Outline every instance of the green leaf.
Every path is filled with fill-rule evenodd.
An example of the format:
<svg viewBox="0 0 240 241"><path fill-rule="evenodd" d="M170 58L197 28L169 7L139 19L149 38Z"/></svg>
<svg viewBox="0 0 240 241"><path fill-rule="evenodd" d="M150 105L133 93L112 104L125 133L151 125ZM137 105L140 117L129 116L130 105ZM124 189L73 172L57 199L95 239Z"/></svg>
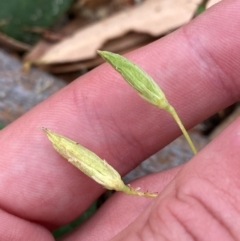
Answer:
<svg viewBox="0 0 240 241"><path fill-rule="evenodd" d="M202 13L206 10L206 1L202 1L204 2L202 3L198 6L195 16L196 14L196 16L201 14Z"/></svg>
<svg viewBox="0 0 240 241"><path fill-rule="evenodd" d="M74 0L20 0L0 0L0 23L2 23L0 26L0 31L13 38L23 42L30 43L35 43L40 36L36 34L25 30L28 28L35 27L47 28L51 26L64 12L68 10Z"/></svg>

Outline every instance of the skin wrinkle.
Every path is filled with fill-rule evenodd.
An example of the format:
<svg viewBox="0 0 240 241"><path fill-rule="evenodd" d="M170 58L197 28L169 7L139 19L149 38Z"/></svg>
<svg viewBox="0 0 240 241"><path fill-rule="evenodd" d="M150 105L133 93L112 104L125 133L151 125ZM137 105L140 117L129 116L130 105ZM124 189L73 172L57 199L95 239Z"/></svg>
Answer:
<svg viewBox="0 0 240 241"><path fill-rule="evenodd" d="M169 205L166 205L165 210L176 220L177 220L178 223L180 227L182 227L186 234L187 236L188 234L189 241L192 240L196 240L191 233L187 228L187 227L182 224L181 223L179 219L169 207ZM167 227L170 226L165 224L168 222L169 221L164 221L164 219L162 217L162 212L161 210L162 206L160 209L156 209L160 211L156 212L157 214L157 219L158 219L160 224L162 225L162 223L166 225L165 226ZM170 229L168 233L170 234L172 233L172 229ZM161 233L161 236L163 236L163 233ZM151 217L149 219L151 222ZM153 224L155 225L155 221ZM171 239L172 241L172 238Z"/></svg>
<svg viewBox="0 0 240 241"><path fill-rule="evenodd" d="M121 135L118 134L119 138L123 139L127 143L129 147L133 146L134 148L139 150L138 146L142 147L134 136L135 135L129 135L129 132L125 133L124 131L121 131L121 129L118 123L115 119L113 115L111 115L112 119L111 119L114 124L115 125L111 125L112 129L110 130L114 130L114 133L121 133ZM109 144L107 149L108 151L115 160L117 156L121 160L120 165L122 165L122 159L125 163L126 159L128 159L128 165L130 161L131 163L131 165L130 166L134 168L137 164L136 163L131 161L133 159L132 157L128 155L127 158L122 158L123 154L121 149L119 149L118 154L114 154L110 147L111 145L111 141L109 138L108 142ZM107 137L107 131L109 130L105 130L106 135ZM126 172L124 173L122 173L122 175L126 174ZM130 152L129 154L131 154ZM134 156L136 156L135 154ZM103 129L104 131L104 128ZM131 137L133 138L130 138ZM139 156L139 153L138 154Z"/></svg>
<svg viewBox="0 0 240 241"><path fill-rule="evenodd" d="M202 200L202 199L197 197L194 193L190 194L199 201L209 213L211 213L215 220L219 221L220 224L224 227L228 227L227 230L234 240L236 239L237 241L237 237L233 237L235 236L230 227L229 228L228 226L227 222L224 222L223 218L221 218L218 214L220 213L214 210L211 210L211 206L210 208L207 203ZM227 205L228 206L230 205L232 208L234 210L240 214L239 210L235 208L231 201L229 201L225 200L226 195L232 197L233 197L229 192L225 190L220 187L216 187L218 186L214 185L214 182L212 182L206 178L200 178L205 181L209 184L209 185L215 187L211 189L214 190L214 188L222 193L222 195L221 195L218 193L220 199L224 201Z"/></svg>
<svg viewBox="0 0 240 241"><path fill-rule="evenodd" d="M116 159L115 156L121 157L122 155L122 153L120 149L117 155L111 150L111 143L112 145L110 138L107 138L110 135L107 135L107 131L109 134L109 128L105 128L107 127L103 125L105 123L103 122L102 122L100 117L97 110L96 112L95 110L96 116L100 121L99 122L100 127L101 125L101 129L104 134L105 135L102 135L106 137L106 140L104 142L106 147L105 148L112 158L114 160ZM130 147L132 143L130 139L129 138L129 133L124 134L126 133L122 131L121 130L118 124L118 123L115 119L113 115L111 115L111 119L110 119L113 124L114 122L114 125L111 125L111 131L114 133L120 133L122 134L118 137L120 138L124 140L125 140L126 144L127 142ZM130 160L133 158L129 158ZM118 165L122 165L121 163ZM115 167L114 164L113 166Z"/></svg>
<svg viewBox="0 0 240 241"><path fill-rule="evenodd" d="M200 63L204 63L207 68L208 69L204 71L207 78L205 79L209 79L208 83L213 84L215 88L218 88L221 92L221 90L225 90L226 92L226 96L232 96L233 100L238 99L240 98L240 94L238 90L240 88L239 83L238 81L233 78L230 78L230 74L232 74L224 70L224 68L220 65L224 65L225 63L220 64L220 61L217 61L219 57L219 56L215 57L213 56L217 55L212 53L212 49L207 44L205 47L200 38L195 37L195 35L191 33L192 29L185 26L181 29L182 33L182 36L184 36L185 40L189 47L188 49L193 51L192 52L192 56L196 56L198 60L197 62ZM230 79L233 84L229 85L226 81L226 79ZM211 68L208 67L211 66Z"/></svg>
<svg viewBox="0 0 240 241"><path fill-rule="evenodd" d="M194 195L191 196L200 203L205 209L215 220L216 221L220 224L221 227L222 225L222 230L226 230L226 231L233 240L237 240L239 238L235 237L234 238L234 234L233 233L226 223L225 224L223 220L221 220L221 218L217 216L217 212L216 214L213 209L212 211L210 207L208 207L207 203L204 203L201 199Z"/></svg>
<svg viewBox="0 0 240 241"><path fill-rule="evenodd" d="M141 157L141 161L142 161L146 158L143 157L148 157L146 152L147 152L146 148L144 151L144 144L140 142L142 138L137 138L134 134L132 132L130 136L128 131L127 133L124 132L121 133L125 133L124 136L124 137L127 142L129 146L133 146L136 151L137 149L137 153L134 153L134 156L139 155L139 157L141 156ZM140 163L132 162L132 165L130 165L134 168ZM129 160L130 160L134 159L130 157ZM140 159L140 158L138 158L136 159ZM131 140L130 138L131 136Z"/></svg>
<svg viewBox="0 0 240 241"><path fill-rule="evenodd" d="M151 212L149 216L150 218L147 218L146 223L146 227L150 227L149 228L152 232L153 236L155 234L156 236L156 230L155 232L156 227L156 223L157 223L159 222L156 222L156 219L150 217L153 216L151 214ZM160 221L159 223L161 223L162 218L160 217L162 217L161 213L157 212L156 211L157 216L157 220L158 220ZM139 230L142 232L145 230ZM166 224L165 226L167 226Z"/></svg>
<svg viewBox="0 0 240 241"><path fill-rule="evenodd" d="M79 102L79 100L84 100L82 99L86 98L81 90L82 89L74 88L69 88L70 91L71 89L71 94L69 94L69 97L73 98L72 99L72 100L73 105L71 106L74 106L76 110L76 113L80 113L82 112L82 108L84 108L87 106ZM85 108L84 112L87 113L88 113ZM88 120L89 122L89 117Z"/></svg>
<svg viewBox="0 0 240 241"><path fill-rule="evenodd" d="M90 102L91 114L88 110L89 106L89 104L87 100L88 98L80 88L73 88L72 91L72 97L74 105L77 109L76 113L85 113L86 121L90 127L91 131L90 135L94 137L90 140L95 140L95 147L91 147L91 150L95 152L95 148L102 144L99 142L97 137L101 129L101 139L102 137L105 139L100 142L104 142L104 152L108 151L112 157L112 153L107 140L108 140L107 136L106 131L103 125L104 122L102 122L99 114L98 113L98 109L99 101L96 102L96 96L94 96L94 101ZM87 146L93 146L93 142L89 143L89 139L88 141L82 144L87 147L89 147ZM103 152L103 151L101 151L96 152L99 156L104 157ZM94 131L95 135L92 135L92 131ZM102 158L105 159L107 158Z"/></svg>
<svg viewBox="0 0 240 241"><path fill-rule="evenodd" d="M135 215L135 213L133 218L132 216L130 220L129 217L127 223L125 220L123 226L120 221L119 225L120 223L120 228L119 228L117 233L121 232L121 231L129 226L133 222L138 218L139 214L137 215ZM150 204L149 202L148 204L140 207L137 206L133 209L137 209L140 211L141 217L143 217L143 215L147 219L149 212L150 214L150 209L147 209L147 208ZM172 169L170 172L174 172L174 174L173 176L168 174L166 176L161 182L162 183L161 185L165 186L164 183L168 183L167 179L171 178L172 181L174 175L179 171L179 168L174 168L176 169ZM113 204L114 203L114 207L112 206L113 209L115 206L119 206L117 204L114 199L107 201ZM99 216L97 217L101 217L101 215L105 213L104 208L103 206L100 210ZM122 213L124 212L128 212L128 210L121 208L121 214L126 215ZM119 209L116 214L111 213L113 214L110 215L114 215L116 217L120 216L119 215ZM129 207L129 203L127 203L127 209ZM168 172L170 171L165 171L165 173L170 173ZM139 186L143 186L141 182ZM104 223L106 223L106 220L103 220ZM155 176L158 174L151 174ZM133 184L133 186L138 186L135 184ZM143 211L145 213L143 214L141 214ZM125 206L126 204L125 204L121 206ZM89 239L92 240L96 240L94 239ZM158 190L156 189L154 188L154 190ZM131 203L133 206L134 204L133 202L133 204ZM128 223L128 221L129 221L131 222ZM142 229L142 225L141 228L139 229ZM104 204L107 205L107 204L108 203ZM109 215L108 213L107 217ZM122 233L120 236L121 237ZM117 241L119 238L118 236L118 238ZM142 201L141 199L140 201ZM144 187L143 188L144 190ZM86 234L87 236L87 233ZM112 239L112 236L111 237ZM115 204L116 203L116 205Z"/></svg>
<svg viewBox="0 0 240 241"><path fill-rule="evenodd" d="M238 184L236 179L232 179L231 182L232 183L233 183L238 187L235 189L239 190L240 189L240 185L239 181ZM229 196L234 200L235 200L237 201L234 203L240 202L240 197L236 200L236 196L232 196L229 192L228 195ZM237 205L238 209L236 208L240 214L240 209L239 205Z"/></svg>
<svg viewBox="0 0 240 241"><path fill-rule="evenodd" d="M111 237L112 239L110 240L119 240L123 236L125 236L125 228L128 229L128 227L132 225L134 226L134 221L138 219L139 219L139 214L138 216L134 217L134 219L126 226L125 226L123 230L117 231L119 232L115 235L117 236ZM142 217L147 220L148 215L151 210L150 211L149 206L150 205L151 205L152 207L153 203L149 203L149 205L146 205L144 205L144 208L141 208L144 213L140 214L141 216ZM141 232L137 231L132 234L133 237L138 236L136 237L140 236L139 237L138 241L139 240L141 239L140 233ZM140 224L141 226L140 230L142 230L144 228L144 224ZM133 184L133 186L136 186L136 184ZM152 175L154 175L153 173Z"/></svg>
<svg viewBox="0 0 240 241"><path fill-rule="evenodd" d="M145 211L144 214L141 215L142 216L144 215L146 218L146 220L143 227L145 226L145 223L150 223L150 221L154 223L152 224L147 224L146 226L152 227L156 224L155 219L151 219L151 216L149 220L147 217L151 211L149 207L147 208L149 209L144 208ZM181 167L180 166L175 168L174 167L175 173L175 175L172 176L171 179L172 180L177 173L180 171ZM165 225L164 224L163 220L161 218L161 215L158 215L158 217L159 219L157 219L163 222L162 223L161 225ZM136 233L140 235L142 233L138 231L133 233L136 234ZM164 239L160 239L163 240L168 240L165 236ZM119 240L119 236L117 234L117 240ZM153 206L155 204L153 203L151 204L149 204ZM138 230L142 231L143 229L141 228ZM163 237L162 233L160 238ZM169 227L167 225L165 229ZM133 224L134 226L134 222L133 220ZM151 232L154 233L156 232ZM154 175L156 175L155 173ZM129 225L131 225L130 223Z"/></svg>
<svg viewBox="0 0 240 241"><path fill-rule="evenodd" d="M162 217L163 216L158 213L160 212L157 212L158 216L157 214L158 218L159 222L160 220L161 226L165 225L164 226L165 231L167 229L166 233L169 232L167 233L171 233L172 229L171 231L171 227L170 229L168 224L167 226L163 219ZM173 240L171 240L165 236L164 235L164 233L161 233L161 236L165 238L164 239L164 240L171 241ZM148 221L149 223L149 220Z"/></svg>
<svg viewBox="0 0 240 241"><path fill-rule="evenodd" d="M178 216L173 212L175 211L171 210L171 206L167 206L169 207L168 210L171 215L177 220L181 227L183 227L187 234L190 236L191 240L198 240L198 237L195 236L193 232L190 231L190 230L185 223L184 218L182 221L180 217L176 217ZM175 199L179 201L177 202L183 203L187 203L185 204L189 205L188 202L181 199L178 194L179 193L177 190L175 197L177 198ZM190 205L191 207L191 204Z"/></svg>
<svg viewBox="0 0 240 241"><path fill-rule="evenodd" d="M152 236L152 241L153 239L156 234L155 229L154 231L154 226L152 224L153 222L151 220L147 219L146 222L146 224L144 228L143 229L139 229L139 230L140 231L136 232L140 234L138 235L143 237L144 240L144 235L145 237L144 233L146 233L146 232L151 234ZM148 240L150 240L149 237L149 235L145 235L148 237ZM142 235L141 234L142 232Z"/></svg>
<svg viewBox="0 0 240 241"><path fill-rule="evenodd" d="M136 232L135 233L136 235L137 233L140 238L142 236L144 238L144 235L143 234L141 235L142 232L146 231L145 228L150 229L152 234L156 236L159 232L154 229L157 229L153 227L157 227L156 224L156 223L160 223L160 225L164 225L165 224L162 219L161 216L162 218L162 213L159 214L161 215L157 215L157 219L162 222L156 222L154 218L153 219L149 218L148 217L144 225L144 229L141 229L141 228ZM152 240L171 240L169 239L162 234L164 233L160 233L160 234L162 236L158 236L157 239L151 239ZM149 240L149 236L147 240ZM147 239L143 239L144 240L146 240ZM168 227L167 225L166 228ZM155 211L154 213L156 213ZM170 231L172 231L171 229Z"/></svg>
<svg viewBox="0 0 240 241"><path fill-rule="evenodd" d="M88 88L82 90L81 88L75 88L68 88L71 90L72 94L67 94L72 98L73 106L75 107L76 111L76 115L81 116L81 113L84 113L84 117L86 117L86 118L85 122L92 128L90 129L95 128L94 122L95 123L99 123L98 119L96 115L97 111L96 112L97 107L95 106L99 105L99 100L94 92L89 91ZM85 79L81 80L81 77L75 81L86 81ZM97 130L94 131L97 133ZM91 73L92 72L88 73L91 74ZM91 94L94 93L94 95ZM91 115L94 114L93 116Z"/></svg>
<svg viewBox="0 0 240 241"><path fill-rule="evenodd" d="M224 80L227 76L225 72L224 74L224 78L218 78L222 76L222 73L219 73L220 69L222 72L222 70L217 63L213 58L211 52L211 50L208 50L206 46L205 48L204 46L200 40L200 38L196 38L189 30L187 27L183 27L182 30L183 35L185 39L185 40L189 47L188 49L191 50L192 54L191 55L196 57L197 59L196 63L201 63L208 69L204 68L205 77L206 75L207 77L205 78L210 80L207 82L211 85L213 85L221 91L222 90L226 90ZM215 69L218 71L214 72L212 66L215 66L214 71ZM209 65L210 66L212 67L210 69ZM217 80L217 85L216 82L216 78Z"/></svg>
<svg viewBox="0 0 240 241"><path fill-rule="evenodd" d="M171 217L174 217L182 228L183 228L185 232L188 236L189 240L188 238L188 241L196 241L198 240L197 237L195 237L193 233L187 228L187 225L184 225L184 222L181 222L180 218L177 217L171 209L172 208L168 208L169 213L173 216Z"/></svg>
<svg viewBox="0 0 240 241"><path fill-rule="evenodd" d="M128 154L127 158L122 159L124 158L121 158L121 157L122 157L122 153L121 152L118 158L121 159L121 163L122 161L127 162L129 163L127 164L131 163L130 167L131 166L133 168L137 166L139 164L136 164L136 162L131 160L135 159L132 157L136 157L135 153L128 153ZM131 138L127 138L128 135L127 134L123 134L122 136L128 145L128 147L134 146L136 145L133 145L130 139ZM121 174L124 175L128 172L124 172L124 173ZM124 163L122 164L126 165Z"/></svg>
<svg viewBox="0 0 240 241"><path fill-rule="evenodd" d="M154 219L150 219L148 218L151 213L150 207L147 207L147 209L145 209L144 213L141 214L142 219L144 216L145 221L142 225L141 223L142 228L140 228L132 234L135 235L137 235L137 237L140 237L136 240L145 240L147 239L144 239L145 235L141 233L144 232L146 232L146 230L145 228L148 227L148 228L151 232L153 236L154 235L157 233L154 230L154 225L156 225L156 221L155 223ZM120 239L118 238L122 236L120 231L120 236L116 236L117 238L118 241ZM129 224L129 226L133 225L134 227L134 220L133 222ZM154 202L153 201L150 205L153 207L154 206ZM141 217L137 217L136 220L137 220ZM149 235L147 240L149 240ZM148 231L147 231L148 234L150 232ZM155 240L156 239L151 239L151 240ZM123 232L124 234L124 231Z"/></svg>
<svg viewBox="0 0 240 241"><path fill-rule="evenodd" d="M234 205L240 201L236 199L238 198L236 196L230 194L232 193L228 191L231 189L232 190L239 190L239 183L238 179L234 178L236 176L237 178L238 174L234 172L230 169L226 163L227 166L222 165L224 166L219 167L220 169L220 173L218 168L215 173L216 177L215 176L206 174L201 176L199 172L195 172L195 173L199 179L208 183L209 185L214 187L213 190L217 190L217 194L222 200L224 197L225 202L231 205L235 211L235 212L240 214L240 210L238 205ZM228 173L229 178L227 177L224 179L228 178L227 185L225 181L219 184L221 185L216 186L217 181L215 181L218 177L223 175L221 171L224 170ZM235 145L240 146L236 143L240 143L239 141L235 140ZM234 158L234 153L232 153L233 157L229 155L229 159ZM231 178L231 187L229 184Z"/></svg>
<svg viewBox="0 0 240 241"><path fill-rule="evenodd" d="M83 90L82 92L80 88L69 88L71 91L73 93L68 95L71 96L73 104L74 108L75 107L77 115L80 115L81 112L85 113L86 121L86 122L90 124L91 127L95 126L92 123L92 119L89 115L89 113L87 109L88 107L87 96L84 96ZM84 105L82 100L85 99L86 97L86 102L85 100Z"/></svg>
<svg viewBox="0 0 240 241"><path fill-rule="evenodd" d="M116 154L113 153L115 152L110 148L108 148L108 151L113 160L114 160L118 159L115 156L116 155L118 155L117 156L120 161L117 164L115 160L116 165L115 163L116 167L118 165L122 165L121 161L122 163L122 161L125 162L126 158L122 158L123 154L121 153L125 151L117 148L117 152L115 151ZM129 141L125 138L125 134L124 136L121 132L115 132L117 133L121 133L121 135L119 135L119 138L121 138L125 140L127 142ZM117 123L114 127L114 130L119 130L118 127ZM110 147L111 145L111 140L108 141L109 145ZM113 131L113 128L112 129ZM122 174L123 176L123 173Z"/></svg>
<svg viewBox="0 0 240 241"><path fill-rule="evenodd" d="M135 235L137 239L137 241L144 241L144 236L140 234L142 233L138 231L135 233ZM148 240L150 241L149 238L148 236ZM136 240L135 239L135 241L136 241Z"/></svg>
<svg viewBox="0 0 240 241"><path fill-rule="evenodd" d="M217 76L218 80L218 84L220 83L221 88L227 92L226 96L232 96L234 100L239 94L235 91L237 90L237 86L235 82L234 80L233 82L233 78L230 78L231 75L225 71L223 67L222 68L219 62L215 57L214 59L214 54L210 53L212 52L206 48L202 48L202 51L205 50L205 56L208 56L211 62L212 62L211 65L214 66L217 71L218 74L214 74L216 75L215 78L211 79L212 81L210 82L214 83L216 82L215 80ZM231 82L235 84L234 88L229 88L229 86L224 79L230 79ZM215 86L217 86L216 84ZM210 70L211 72L211 69Z"/></svg>
<svg viewBox="0 0 240 241"><path fill-rule="evenodd" d="M138 155L142 156L141 160L142 158L142 162L145 158L142 157L146 157L147 159L146 150L144 152L144 147L142 143L141 145L141 141L137 139L135 135L132 135L132 140L130 140L130 145L133 146L134 146L134 148L138 150ZM136 167L138 164L139 163L134 163L134 167Z"/></svg>
<svg viewBox="0 0 240 241"><path fill-rule="evenodd" d="M230 229L226 227L229 225L222 220L221 219L214 210L210 207L209 206L205 200L202 200L201 197L199 197L193 192L185 194L184 193L184 187L183 185L180 191L179 188L176 188L176 196L175 194L176 200L178 200L181 202L186 203L190 206L191 206L191 202L187 201L189 199L195 201L200 204L203 209L219 224L222 226L222 230L226 230L226 232L230 235L233 240L237 240L237 238L235 239L234 235ZM210 182L206 179L207 183L211 185L212 186L217 187ZM184 221L183 220L182 225L184 225ZM183 198L186 197L186 200ZM169 208L170 210L172 209L170 208ZM201 177L200 179L202 179ZM179 221L181 220L177 220ZM180 223L182 222L178 222ZM197 237L196 238L197 240Z"/></svg>
<svg viewBox="0 0 240 241"><path fill-rule="evenodd" d="M200 177L202 178L198 177L201 179L205 181L215 188L218 191L222 193L222 195L220 195L221 198L226 196L227 193L227 197L231 197L229 198L228 199L229 202L228 202L233 208L234 210L235 208L236 212L238 212L240 216L240 209L238 209L233 205L232 200L236 199L235 198L234 196L230 194L227 190L225 190L219 186L219 187L215 185L215 183L208 179L206 178L208 177Z"/></svg>
<svg viewBox="0 0 240 241"><path fill-rule="evenodd" d="M101 113L99 113L97 105L98 105L98 104L94 102L94 110L93 112L95 117L94 119L98 120L98 122L99 126L97 128L98 130L95 129L93 124L92 127L94 128L95 132L95 133L99 133L99 129L101 129L100 132L104 134L101 134L101 136L104 136L104 149L108 151L107 152L111 155L109 156L113 156L113 154L111 150L111 142L108 137L109 135L106 133L109 132L109 128L107 128L104 126L104 122L101 119ZM103 159L105 159L104 157ZM100 153L99 154L100 156Z"/></svg>
<svg viewBox="0 0 240 241"><path fill-rule="evenodd" d="M78 109L77 109L79 105L73 104L68 104L71 103L75 103L75 97L74 92L75 89L68 86L67 86L57 92L58 94L58 100L64 99L64 100L67 104L62 105L59 109L59 107L57 102L51 100L56 98L55 94L51 96L48 98L49 102L42 102L45 104L45 108L53 110L51 114L54 118L57 113L55 112L56 106L57 103L57 107L58 111L63 115L61 116L68 116L72 114L70 113L78 113ZM43 118L42 116L43 122L42 124L40 121L39 127L38 125L41 140L42 140L41 129L42 125L47 126L53 128L58 127L60 132L61 128L63 132L65 129L66 131L67 127L62 125L60 129L58 124L61 120L53 118L50 120L46 120L45 118L46 113L45 112ZM78 121L76 117L72 115L72 119L70 121L73 125ZM36 126L34 126L30 128L32 129ZM38 114L39 115L40 111Z"/></svg>

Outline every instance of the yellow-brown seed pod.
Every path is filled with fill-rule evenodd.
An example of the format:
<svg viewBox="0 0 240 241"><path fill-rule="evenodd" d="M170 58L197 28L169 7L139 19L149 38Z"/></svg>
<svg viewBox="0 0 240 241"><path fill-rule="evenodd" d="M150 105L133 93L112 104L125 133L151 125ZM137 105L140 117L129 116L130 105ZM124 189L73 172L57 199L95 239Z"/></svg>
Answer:
<svg viewBox="0 0 240 241"><path fill-rule="evenodd" d="M156 197L157 193L142 192L134 189L128 185L125 185L121 178L120 174L111 166L104 160L103 160L94 153L82 146L76 142L69 139L46 128L42 127L42 130L46 133L48 138L52 143L55 150L72 164L88 176L107 189L112 190L121 191L132 195L136 195L150 197Z"/></svg>

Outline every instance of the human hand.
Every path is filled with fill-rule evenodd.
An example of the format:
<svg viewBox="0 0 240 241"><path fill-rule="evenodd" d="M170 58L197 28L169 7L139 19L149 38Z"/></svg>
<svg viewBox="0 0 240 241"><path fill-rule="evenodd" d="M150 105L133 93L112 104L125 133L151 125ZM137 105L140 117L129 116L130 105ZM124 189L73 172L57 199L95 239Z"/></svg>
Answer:
<svg viewBox="0 0 240 241"><path fill-rule="evenodd" d="M142 100L121 78L111 67L106 64L83 76L36 107L0 132L0 164L1 216L0 234L1 240L26 240L49 241L53 239L49 230L72 220L78 216L104 191L102 187L80 172L56 153L52 148L44 133L38 128L44 126L75 140L93 151L106 160L123 175L139 164L143 160L161 148L179 135L180 131L170 116ZM186 164L165 172L153 174L135 181L132 185L136 187L140 186L142 190L159 191L159 195L156 200L117 193L106 202L92 218L62 241L85 240L159 240L240 240L240 190L240 170L239 166L240 142L240 118ZM240 17L239 12L240 2L236 0L226 0L198 17L189 24L162 39L129 54L128 57L146 70L159 84L164 91L170 103L176 108L186 127L191 127L218 111L240 99L240 32Z"/></svg>

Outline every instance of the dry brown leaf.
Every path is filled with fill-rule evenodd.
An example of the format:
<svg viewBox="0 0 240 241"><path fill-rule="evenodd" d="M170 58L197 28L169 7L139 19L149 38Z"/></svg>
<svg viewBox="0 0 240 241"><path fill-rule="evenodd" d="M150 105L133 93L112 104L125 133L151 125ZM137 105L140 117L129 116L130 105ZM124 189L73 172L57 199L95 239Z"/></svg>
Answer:
<svg viewBox="0 0 240 241"><path fill-rule="evenodd" d="M24 57L24 61L28 61L33 62L49 50L54 44L55 43L47 41L43 39L39 41L28 54Z"/></svg>
<svg viewBox="0 0 240 241"><path fill-rule="evenodd" d="M43 38L32 48L30 52L27 53L24 57L24 61L28 61L33 62L38 59L56 44L56 43L53 42ZM90 23L85 19L81 18L79 19L80 18L72 20L56 32L57 35L62 36L62 39L66 38L66 37L71 35L79 29L82 28L88 24Z"/></svg>
<svg viewBox="0 0 240 241"><path fill-rule="evenodd" d="M103 49L121 54L132 51L137 48L139 48L157 39L146 34L133 33L129 33L120 38L114 39L107 42L103 47ZM97 56L96 58L84 60L76 62L48 65L40 65L40 68L46 71L57 74L61 74L94 68L95 66L99 65L104 62L101 57ZM36 59L49 48L54 44L41 40L34 48L25 58L26 63L34 62L34 59Z"/></svg>
<svg viewBox="0 0 240 241"><path fill-rule="evenodd" d="M209 0L206 5L206 8L209 8L217 3L221 1L222 0Z"/></svg>
<svg viewBox="0 0 240 241"><path fill-rule="evenodd" d="M96 50L100 48L107 40L119 37L131 31L149 34L153 36L159 36L186 23L191 19L202 0L148 0L141 5L128 10L124 11L81 30L78 31L73 35L56 44L39 59L39 61L45 64L50 64L72 62L79 61L92 58L96 56Z"/></svg>
<svg viewBox="0 0 240 241"><path fill-rule="evenodd" d="M25 43L21 42L6 35L2 33L0 33L0 44L1 44L12 49L14 49L18 51L29 51L31 48L31 46Z"/></svg>

